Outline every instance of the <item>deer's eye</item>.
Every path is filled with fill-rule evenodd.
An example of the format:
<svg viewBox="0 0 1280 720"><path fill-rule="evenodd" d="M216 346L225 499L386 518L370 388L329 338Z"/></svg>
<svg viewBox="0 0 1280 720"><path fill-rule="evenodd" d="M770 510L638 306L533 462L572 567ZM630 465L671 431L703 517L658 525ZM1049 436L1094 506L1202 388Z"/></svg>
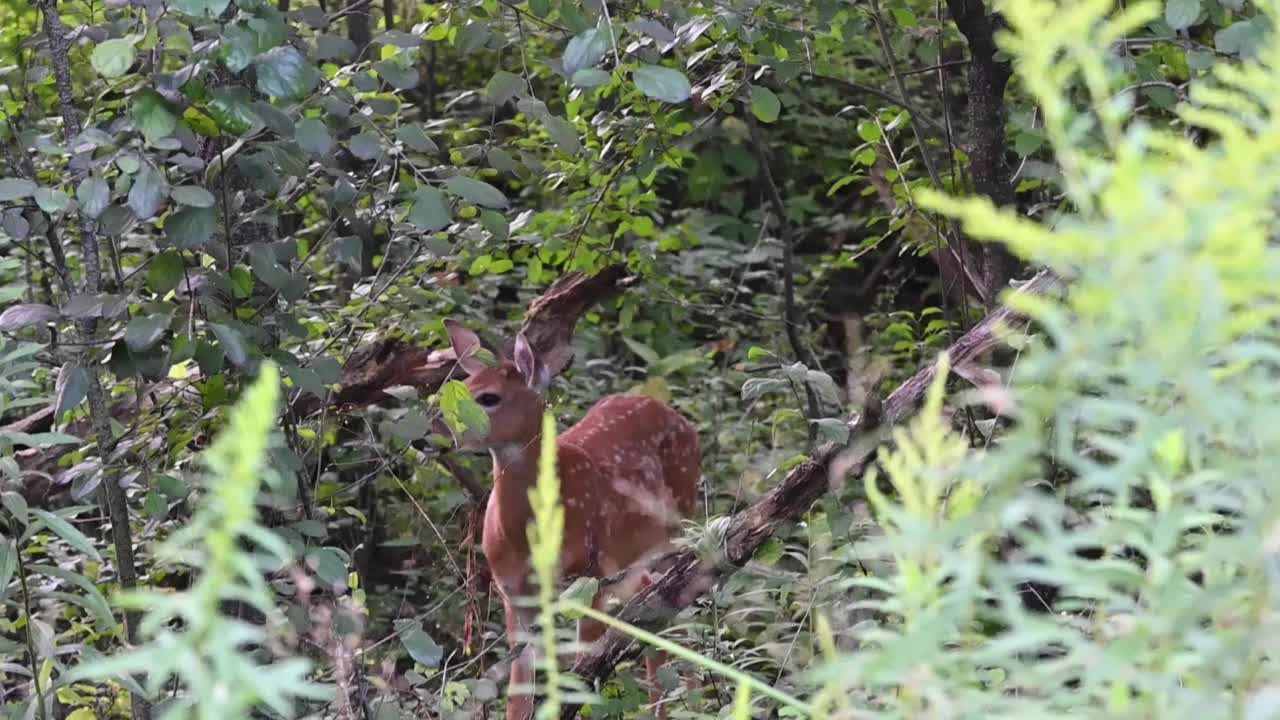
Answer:
<svg viewBox="0 0 1280 720"><path fill-rule="evenodd" d="M493 407L497 405L501 402L501 398L497 393L485 392L487 393L482 393L476 398L476 402L483 407Z"/></svg>

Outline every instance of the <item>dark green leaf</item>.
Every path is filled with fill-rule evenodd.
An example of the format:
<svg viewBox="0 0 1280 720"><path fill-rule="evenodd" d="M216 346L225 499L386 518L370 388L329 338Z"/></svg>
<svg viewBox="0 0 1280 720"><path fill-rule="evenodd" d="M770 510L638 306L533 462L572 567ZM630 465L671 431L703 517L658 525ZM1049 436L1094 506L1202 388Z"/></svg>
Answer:
<svg viewBox="0 0 1280 720"><path fill-rule="evenodd" d="M56 388L55 417L61 417L65 412L78 406L86 398L90 382L88 371L83 367L74 363L65 363L61 369Z"/></svg>
<svg viewBox="0 0 1280 720"><path fill-rule="evenodd" d="M184 207L169 215L165 220L164 231L166 239L175 247L181 250L196 249L203 247L213 236L217 228L218 216L214 209L207 207Z"/></svg>
<svg viewBox="0 0 1280 720"><path fill-rule="evenodd" d="M371 132L362 132L349 140L349 147L353 155L364 160L373 160L379 157L382 151L380 139L377 135Z"/></svg>
<svg viewBox="0 0 1280 720"><path fill-rule="evenodd" d="M146 279L148 287L155 293L162 296L179 285L183 277L183 270L184 266L181 254L173 250L165 250L154 257L148 266Z"/></svg>
<svg viewBox="0 0 1280 720"><path fill-rule="evenodd" d="M30 508L31 514L40 520L45 527L83 554L100 562L101 557L89 539L66 520L43 509L37 508Z"/></svg>
<svg viewBox="0 0 1280 720"><path fill-rule="evenodd" d="M160 95L153 91L148 90L139 94L134 100L132 108L132 115L135 126L142 132L147 141L153 144L158 141L171 135L177 126L177 119L169 109L167 103Z"/></svg>
<svg viewBox="0 0 1280 720"><path fill-rule="evenodd" d="M316 72L303 55L291 46L281 46L273 49L259 56L255 64L257 75L257 87L264 95L284 99L292 99L302 96L313 88L317 80Z"/></svg>
<svg viewBox="0 0 1280 720"><path fill-rule="evenodd" d="M425 232L434 232L448 226L451 221L451 213L449 205L442 192L436 188L428 186L422 186L415 192L413 205L408 216L408 221Z"/></svg>
<svg viewBox="0 0 1280 720"><path fill-rule="evenodd" d="M507 219L502 214L492 210L483 210L480 215L480 221L483 227L487 230L500 242L506 242L509 237L510 228Z"/></svg>
<svg viewBox="0 0 1280 720"><path fill-rule="evenodd" d="M420 78L416 69L412 67L406 67L392 60L388 60L375 63L374 68L382 79L397 89L408 90L415 88L419 84Z"/></svg>
<svg viewBox="0 0 1280 720"><path fill-rule="evenodd" d="M128 195L128 205L138 219L143 220L152 218L161 210L168 195L169 187L164 175L156 168L149 163L143 165L137 174Z"/></svg>
<svg viewBox="0 0 1280 720"><path fill-rule="evenodd" d="M346 587L348 570L344 558L333 548L323 547L312 551L308 555L306 560L307 564L315 573L320 580L331 587Z"/></svg>
<svg viewBox="0 0 1280 720"><path fill-rule="evenodd" d="M213 206L216 202L214 195L204 188L192 185L185 185L172 188L169 195L177 204L201 208L208 208Z"/></svg>
<svg viewBox="0 0 1280 720"><path fill-rule="evenodd" d="M108 78L115 78L124 75L133 64L135 57L134 41L128 39L108 39L98 44L91 53L90 60L92 67L102 76Z"/></svg>
<svg viewBox="0 0 1280 720"><path fill-rule="evenodd" d="M40 187L35 192L34 197L38 206L45 212L51 215L57 214L69 207L71 199L69 195L61 190L50 188Z"/></svg>
<svg viewBox="0 0 1280 720"><path fill-rule="evenodd" d="M257 34L246 26L237 24L227 28L222 35L219 55L227 69L233 73L239 73L251 65L260 51Z"/></svg>
<svg viewBox="0 0 1280 720"><path fill-rule="evenodd" d="M485 95L496 105L502 105L526 90L525 80L519 76L507 71L499 70L489 80L485 89Z"/></svg>
<svg viewBox="0 0 1280 720"><path fill-rule="evenodd" d="M7 332L15 332L30 327L39 326L56 320L59 314L55 308L44 304L18 304L5 309L0 315L0 331Z"/></svg>
<svg viewBox="0 0 1280 720"><path fill-rule="evenodd" d="M86 216L96 219L103 213L110 203L110 187L106 180L97 176L90 176L81 181L77 189L76 195L82 211Z"/></svg>
<svg viewBox="0 0 1280 720"><path fill-rule="evenodd" d="M4 537L0 537L0 602L4 599L8 585L15 573L18 565L17 548L16 543Z"/></svg>
<svg viewBox="0 0 1280 720"><path fill-rule="evenodd" d="M1244 58L1252 57L1257 51L1261 44L1267 36L1267 31L1263 29L1259 22L1248 20L1239 20L1214 34L1214 46L1220 52L1238 56Z"/></svg>
<svg viewBox="0 0 1280 720"><path fill-rule="evenodd" d="M498 189L485 182L461 175L454 175L444 182L446 189L464 199L475 204L496 209L506 209L509 205L509 201Z"/></svg>
<svg viewBox="0 0 1280 720"><path fill-rule="evenodd" d="M610 43L608 33L598 28L592 28L573 37L566 46L562 60L564 73L570 77L580 70L594 67L604 56L608 50Z"/></svg>
<svg viewBox="0 0 1280 720"><path fill-rule="evenodd" d="M1165 11L1165 20L1174 31L1183 30L1194 23L1201 11L1201 0L1167 0Z"/></svg>
<svg viewBox="0 0 1280 720"><path fill-rule="evenodd" d="M643 64L633 71L633 78L636 85L644 94L651 98L670 103L681 103L688 99L691 93L691 86L686 76L681 72L673 69L655 65Z"/></svg>
<svg viewBox="0 0 1280 720"><path fill-rule="evenodd" d="M418 625L400 634L401 640L403 646L415 662L430 668L437 668L443 657L443 649L426 633Z"/></svg>
<svg viewBox="0 0 1280 720"><path fill-rule="evenodd" d="M581 149L581 144L578 132L572 123L565 119L557 116L548 116L543 122L553 142L564 152L570 154L577 154Z"/></svg>
<svg viewBox="0 0 1280 720"><path fill-rule="evenodd" d="M778 119L781 108L780 102L776 95L769 89L763 86L753 85L750 92L750 107L752 114L762 123L773 123Z"/></svg>
<svg viewBox="0 0 1280 720"><path fill-rule="evenodd" d="M158 313L150 315L137 317L130 321L125 330L124 339L130 351L140 353L154 346L164 335L168 330L172 317L170 313Z"/></svg>
<svg viewBox="0 0 1280 720"><path fill-rule="evenodd" d="M238 367L244 365L248 358L248 353L242 336L240 332L228 326L215 323L208 323L218 341L227 359L234 365Z"/></svg>
<svg viewBox="0 0 1280 720"><path fill-rule="evenodd" d="M428 137L418 124L406 124L396 129L396 138L412 149L424 153L437 153L439 149L435 142Z"/></svg>
<svg viewBox="0 0 1280 720"><path fill-rule="evenodd" d="M249 250L250 264L255 275L272 289L279 290L285 287L289 282L290 274L279 262L273 249L267 245L260 242L251 246Z"/></svg>
<svg viewBox="0 0 1280 720"><path fill-rule="evenodd" d="M254 112L243 88L218 88L210 93L210 99L207 107L210 115L215 122L224 132L238 136L248 131L261 121Z"/></svg>
<svg viewBox="0 0 1280 720"><path fill-rule="evenodd" d="M594 88L611 82L612 76L609 72L596 68L586 68L573 73L571 81L574 86L586 89Z"/></svg>
<svg viewBox="0 0 1280 720"><path fill-rule="evenodd" d="M322 157L328 155L332 149L333 141L325 125L321 120L313 118L305 118L297 124L295 132L296 141L302 150L312 155Z"/></svg>
<svg viewBox="0 0 1280 720"><path fill-rule="evenodd" d="M33 195L38 187L35 183L25 179L13 178L0 179L0 202L10 202Z"/></svg>
<svg viewBox="0 0 1280 720"><path fill-rule="evenodd" d="M182 13L195 16L219 17L230 4L230 0L174 0L173 7Z"/></svg>

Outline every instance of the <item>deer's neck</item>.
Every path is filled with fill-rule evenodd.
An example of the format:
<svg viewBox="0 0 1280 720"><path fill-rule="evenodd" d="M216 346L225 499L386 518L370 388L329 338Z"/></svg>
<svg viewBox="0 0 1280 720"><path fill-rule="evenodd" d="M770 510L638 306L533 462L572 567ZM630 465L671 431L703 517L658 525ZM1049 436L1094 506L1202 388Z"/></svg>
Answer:
<svg viewBox="0 0 1280 720"><path fill-rule="evenodd" d="M526 537L526 528L532 513L529 498L529 490L536 483L541 437L537 436L527 442L499 447L491 449L494 475L493 501L497 502L497 512L504 534L508 534L514 542L523 543Z"/></svg>

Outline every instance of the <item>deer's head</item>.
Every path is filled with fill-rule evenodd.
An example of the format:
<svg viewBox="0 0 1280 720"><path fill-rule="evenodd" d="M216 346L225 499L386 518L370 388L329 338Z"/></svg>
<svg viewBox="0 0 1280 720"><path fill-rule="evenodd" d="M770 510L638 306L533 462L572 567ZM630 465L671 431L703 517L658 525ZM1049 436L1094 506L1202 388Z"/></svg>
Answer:
<svg viewBox="0 0 1280 720"><path fill-rule="evenodd" d="M466 449L520 449L534 439L540 431L545 404L543 395L550 382L550 373L531 346L523 332L517 335L509 358L505 353L499 356L499 365L491 367L474 354L481 346L480 338L471 330L452 322L446 322L446 328L460 367L469 374L465 382L474 400L489 415L489 432L483 435L470 431L457 438L459 447Z"/></svg>

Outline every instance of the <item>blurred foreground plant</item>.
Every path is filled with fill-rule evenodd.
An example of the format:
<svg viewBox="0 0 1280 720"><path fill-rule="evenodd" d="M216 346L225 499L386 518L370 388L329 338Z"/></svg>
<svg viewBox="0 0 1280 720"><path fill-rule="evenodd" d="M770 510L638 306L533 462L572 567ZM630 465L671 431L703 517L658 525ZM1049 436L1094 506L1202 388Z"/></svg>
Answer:
<svg viewBox="0 0 1280 720"><path fill-rule="evenodd" d="M169 701L157 706L161 718L242 718L263 707L287 717L298 715L293 703L298 699L323 699L332 694L307 680L312 664L304 658L278 657L278 629L287 625L264 574L287 566L293 560L290 548L270 530L257 523L256 502L262 481L275 488L281 481L266 460L275 438L280 378L274 365L264 362L259 376L232 411L230 421L204 456L210 474L205 493L190 523L164 542L158 557L193 568L193 585L181 592L140 591L119 596L121 606L145 611L142 629L147 644L126 652L84 664L72 676L78 680L105 679L122 674L144 675L146 692L155 699L163 688L179 688ZM261 614L262 622L250 623L226 613L226 607L236 602Z"/></svg>

